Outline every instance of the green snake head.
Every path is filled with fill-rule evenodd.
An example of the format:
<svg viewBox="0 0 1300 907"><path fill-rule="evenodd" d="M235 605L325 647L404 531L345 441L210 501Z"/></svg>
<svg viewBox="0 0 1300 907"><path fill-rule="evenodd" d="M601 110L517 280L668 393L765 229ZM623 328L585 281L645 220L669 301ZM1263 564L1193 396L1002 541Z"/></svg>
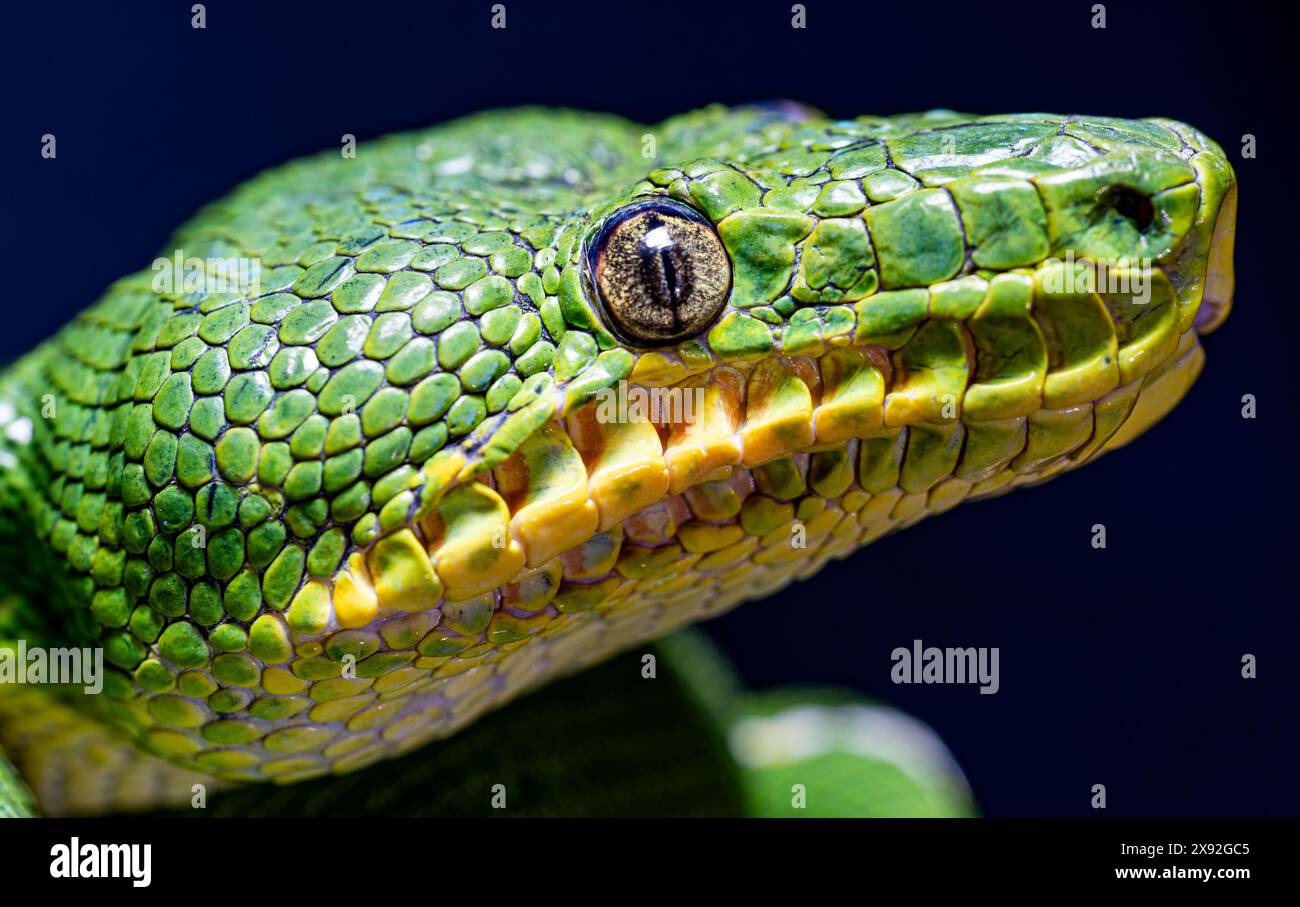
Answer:
<svg viewBox="0 0 1300 907"><path fill-rule="evenodd" d="M60 788L105 725L176 766L233 780L295 780L356 768L448 735L527 688L783 586L889 532L964 501L1046 479L1134 438L1178 402L1204 361L1198 337L1224 319L1231 300L1235 178L1219 146L1180 122L1032 114L976 118L947 112L835 121L801 108L707 108L649 128L603 115L535 110L497 112L292 163L254 179L180 229L153 267L127 277L3 377L5 556L38 568L12 572L8 633L102 646L109 668L102 695L70 698L99 725L69 717L47 734L52 712L0 694L0 739L48 804L95 809L104 792Z"/></svg>

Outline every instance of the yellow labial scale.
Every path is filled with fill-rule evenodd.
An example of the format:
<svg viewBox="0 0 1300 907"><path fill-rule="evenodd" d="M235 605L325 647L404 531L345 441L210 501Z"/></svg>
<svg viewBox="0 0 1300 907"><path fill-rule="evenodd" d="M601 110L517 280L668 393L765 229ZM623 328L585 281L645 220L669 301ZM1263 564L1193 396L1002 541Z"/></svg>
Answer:
<svg viewBox="0 0 1300 907"><path fill-rule="evenodd" d="M731 465L721 466L702 474L697 481L704 482L725 481L732 475L736 467Z"/></svg>
<svg viewBox="0 0 1300 907"><path fill-rule="evenodd" d="M778 500L791 501L803 495L807 489L806 475L808 458L807 454L791 454L772 461L752 471L756 489L762 493Z"/></svg>
<svg viewBox="0 0 1300 907"><path fill-rule="evenodd" d="M605 530L617 526L623 519L661 499L668 491L669 477L658 432L650 422L644 420L603 422L599 420L599 408L593 405L582 409L567 421L575 446L582 456L588 471L588 489L599 515L599 528Z"/></svg>
<svg viewBox="0 0 1300 907"><path fill-rule="evenodd" d="M703 386L703 404L693 421L671 425L663 457L669 473L669 494L678 494L721 467L732 466L741 462L742 445L736 433L739 426L743 379L734 369L720 368L714 372Z"/></svg>
<svg viewBox="0 0 1300 907"><path fill-rule="evenodd" d="M365 626L376 618L379 608L378 597L370 582L363 555L358 552L349 556L347 569L335 576L333 592L333 602L335 618L339 626L349 628Z"/></svg>
<svg viewBox="0 0 1300 907"><path fill-rule="evenodd" d="M831 450L817 452L810 455L808 470L808 483L813 492L824 498L831 499L838 498L848 490L855 480L856 443L849 442L842 446Z"/></svg>
<svg viewBox="0 0 1300 907"><path fill-rule="evenodd" d="M858 483L866 491L874 495L889 491L898 485L899 473L907 443L908 428L893 430L883 436L864 439L859 447Z"/></svg>
<svg viewBox="0 0 1300 907"><path fill-rule="evenodd" d="M980 481L972 486L972 496L980 496L1002 492L1016 477L1016 473L1008 469L1004 470L989 478Z"/></svg>
<svg viewBox="0 0 1300 907"><path fill-rule="evenodd" d="M525 549L511 533L509 507L495 491L480 483L471 483L450 490L423 524L436 571L445 586L447 598L453 600L468 599L493 589L509 581L525 567Z"/></svg>
<svg viewBox="0 0 1300 907"><path fill-rule="evenodd" d="M1026 474L1037 472L1049 462L1068 453L1084 444L1093 432L1092 405L1088 404L1060 411L1040 410L1029 417L1027 442L1024 451L1012 461L1011 467L1015 472Z"/></svg>
<svg viewBox="0 0 1300 907"><path fill-rule="evenodd" d="M1121 384L1129 384L1165 362L1178 347L1179 333L1176 293L1166 273L1158 268L1143 269L1129 266L1112 269L1113 286L1128 288L1128 292L1106 293L1099 294L1123 335L1117 352Z"/></svg>
<svg viewBox="0 0 1300 907"><path fill-rule="evenodd" d="M793 450L802 449L813 442L813 410L812 395L808 385L791 363L778 357L761 361L753 370L747 384L747 405L745 422L741 434L744 465L751 466L761 464Z"/></svg>
<svg viewBox="0 0 1300 907"><path fill-rule="evenodd" d="M1039 471L1036 477L1032 477L1032 481L1040 481L1058 474L1068 469L1073 465L1071 457L1062 456L1050 462ZM1027 474L1017 476L1017 481L1024 480L1031 480L1031 476Z"/></svg>
<svg viewBox="0 0 1300 907"><path fill-rule="evenodd" d="M885 398L883 423L890 428L920 422L944 422L960 418L960 405L965 392L970 371L965 335L958 323L945 319L925 321L903 348L894 354L896 372L903 377Z"/></svg>
<svg viewBox="0 0 1300 907"><path fill-rule="evenodd" d="M921 493L927 490L941 479L952 474L957 465L964 436L964 427L959 423L941 424L917 424L910 426L907 448L900 471L899 485L906 493Z"/></svg>
<svg viewBox="0 0 1300 907"><path fill-rule="evenodd" d="M628 382L650 386L664 386L676 384L689 376L693 372L673 354L660 351L649 351L639 355Z"/></svg>
<svg viewBox="0 0 1300 907"><path fill-rule="evenodd" d="M1024 448L1027 437L1027 420L1024 416L1012 419L981 423L971 423L966 425L966 439L961 459L954 473L957 477L976 484L1002 471Z"/></svg>
<svg viewBox="0 0 1300 907"><path fill-rule="evenodd" d="M1178 350L1168 363L1150 373L1144 378L1142 393L1127 420L1105 445L1106 450L1120 447L1142 433L1178 403L1199 374L1204 363L1205 353L1190 331L1182 339Z"/></svg>
<svg viewBox="0 0 1300 907"><path fill-rule="evenodd" d="M1004 420L1027 415L1040 406L1048 362L1046 345L1041 330L1032 315L1033 281L1029 274L1003 274L995 277L984 300L968 324L975 350L976 371L963 399L962 413L965 419L972 422Z"/></svg>
<svg viewBox="0 0 1300 907"><path fill-rule="evenodd" d="M883 428L885 381L882 373L862 350L848 348L832 350L822 357L820 362L823 385L821 399L813 414L814 435L818 443L836 443L877 433Z"/></svg>
<svg viewBox="0 0 1300 907"><path fill-rule="evenodd" d="M1071 457L1077 463L1084 463L1105 447L1107 443L1123 425L1133 410L1144 382L1140 379L1118 388L1098 401L1094 406L1094 428L1092 438Z"/></svg>
<svg viewBox="0 0 1300 907"><path fill-rule="evenodd" d="M1034 276L1034 311L1042 327L1049 351L1051 367L1045 379L1042 405L1050 409L1061 409L1097 399L1119 385L1118 350L1115 329L1105 305L1095 293L1052 291L1053 286L1080 286L1076 279L1065 273L1066 265L1062 263L1038 269Z"/></svg>
<svg viewBox="0 0 1300 907"><path fill-rule="evenodd" d="M513 456L494 470L498 490L507 502L513 515L510 522L512 532L522 541L529 567L537 566L585 540L598 529L599 515L595 504L589 497L586 469L581 456L560 426L551 423L528 438Z"/></svg>
<svg viewBox="0 0 1300 907"><path fill-rule="evenodd" d="M379 540L368 553L366 562L380 609L387 612L419 611L434 607L442 595L442 585L423 546L410 528L400 530Z"/></svg>

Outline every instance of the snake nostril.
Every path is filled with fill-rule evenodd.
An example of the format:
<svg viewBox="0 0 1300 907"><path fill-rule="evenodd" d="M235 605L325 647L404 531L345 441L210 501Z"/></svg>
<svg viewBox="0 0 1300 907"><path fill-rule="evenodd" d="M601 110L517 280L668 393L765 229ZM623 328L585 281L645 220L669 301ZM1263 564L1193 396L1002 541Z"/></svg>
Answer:
<svg viewBox="0 0 1300 907"><path fill-rule="evenodd" d="M1106 203L1120 215L1132 221L1139 231L1145 231L1151 224L1154 219L1154 207L1150 198L1145 194L1124 186L1114 186L1105 190L1104 198Z"/></svg>

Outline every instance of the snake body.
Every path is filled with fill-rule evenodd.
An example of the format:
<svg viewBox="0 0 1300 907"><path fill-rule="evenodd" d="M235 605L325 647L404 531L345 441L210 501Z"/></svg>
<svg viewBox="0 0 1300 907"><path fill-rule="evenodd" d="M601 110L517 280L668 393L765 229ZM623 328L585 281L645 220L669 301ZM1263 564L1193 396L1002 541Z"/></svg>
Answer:
<svg viewBox="0 0 1300 907"><path fill-rule="evenodd" d="M292 162L256 177L182 226L151 267L128 276L0 378L4 594L0 639L104 649L104 693L0 686L0 744L47 812L84 812L189 799L192 779L293 782L353 771L453 734L527 689L787 585L887 533L964 502L1049 478L1133 439L1179 401L1204 362L1199 335L1220 323L1231 301L1235 180L1221 148L1181 122L1035 114L981 117L946 112L833 121L803 107L709 107L648 127L605 115L534 109L493 112ZM664 314L687 335L641 342L619 306L639 318ZM654 214L621 252L601 246L621 217L646 205ZM689 417L630 404L652 389L693 405Z"/></svg>

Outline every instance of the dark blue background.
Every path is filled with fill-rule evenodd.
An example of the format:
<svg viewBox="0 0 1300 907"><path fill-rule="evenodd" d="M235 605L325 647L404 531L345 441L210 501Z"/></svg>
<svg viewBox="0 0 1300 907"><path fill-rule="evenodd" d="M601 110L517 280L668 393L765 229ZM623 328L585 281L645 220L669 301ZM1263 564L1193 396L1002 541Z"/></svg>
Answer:
<svg viewBox="0 0 1300 907"><path fill-rule="evenodd" d="M848 685L895 702L936 727L965 767L984 812L993 815L1088 815L1091 785L1107 784L1110 815L1298 814L1295 538L1297 304L1291 287L1297 262L1293 50L1287 25L1235 4L1204 11L1173 2L1135 11L1111 2L1105 31L1090 28L1091 3L845 4L808 0L808 29L790 29L790 2L746 2L731 8L647 0L542 3L508 0L508 30L489 29L490 2L431 3L207 3L208 29L192 31L187 1L163 4L25 4L7 9L3 29L5 199L0 234L6 259L0 361L26 350L95 298L112 279L148 264L174 227L198 207L265 167L356 135L362 139L489 107L533 102L610 110L648 122L708 102L791 97L844 117L942 106L984 112L1036 110L1182 118L1219 140L1233 157L1241 185L1237 310L1208 344L1208 370L1174 414L1134 446L1040 488L964 507L881 542L772 600L746 606L708 626L754 687L810 681ZM972 688L892 686L889 651L916 638L929 644L1000 647L1002 690L982 697ZM1246 652L1259 656L1259 679L1241 680L1239 661ZM57 134L58 160L40 159L40 135ZM1240 136L1257 135L1258 159L1240 160ZM1093 551L1088 528L1107 525L1110 547ZM1258 395L1259 419L1239 417L1244 393Z"/></svg>

